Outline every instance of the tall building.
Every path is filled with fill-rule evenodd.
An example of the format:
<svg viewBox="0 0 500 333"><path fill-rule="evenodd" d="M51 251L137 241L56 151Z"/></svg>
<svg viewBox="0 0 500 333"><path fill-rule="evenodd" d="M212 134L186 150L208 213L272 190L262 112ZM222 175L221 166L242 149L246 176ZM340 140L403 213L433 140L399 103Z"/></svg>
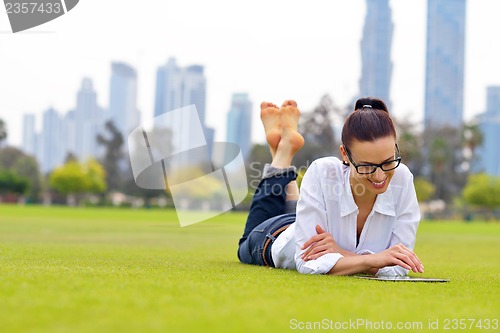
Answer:
<svg viewBox="0 0 500 333"><path fill-rule="evenodd" d="M487 100L486 111L478 117L479 121L479 127L483 136L483 141L477 152L478 165L475 166L476 171L482 171L488 174L496 176L500 176L500 150L498 144L500 141L500 86L491 86L487 88Z"/></svg>
<svg viewBox="0 0 500 333"><path fill-rule="evenodd" d="M62 121L60 116L57 111L52 108L48 108L43 114L41 138L41 157L40 161L41 165L41 170L45 173L64 163L65 145L61 135L62 131Z"/></svg>
<svg viewBox="0 0 500 333"><path fill-rule="evenodd" d="M195 104L199 115L202 126L205 127L206 107L206 79L204 75L204 67L200 65L192 65L185 68L183 78L183 101L189 101L188 104Z"/></svg>
<svg viewBox="0 0 500 333"><path fill-rule="evenodd" d="M75 118L75 110L71 110L67 112L63 119L62 137L64 141L66 154L71 154L77 157L77 145L76 126L77 126Z"/></svg>
<svg viewBox="0 0 500 333"><path fill-rule="evenodd" d="M367 5L363 35L361 43L361 58L362 66L359 87L360 96L373 96L383 99L390 109L390 92L392 72L393 65L391 59L392 40L393 32L392 12L389 4L389 0L366 0Z"/></svg>
<svg viewBox="0 0 500 333"><path fill-rule="evenodd" d="M432 128L446 127L458 128L462 125L463 119L464 58L466 11L466 0L428 0L427 17L426 69L424 123L425 129Z"/></svg>
<svg viewBox="0 0 500 333"><path fill-rule="evenodd" d="M109 111L108 117L122 134L125 143L129 134L129 133L139 125L140 121L140 114L137 107L137 73L132 67L124 63L114 62L112 64L112 72L110 80Z"/></svg>
<svg viewBox="0 0 500 333"><path fill-rule="evenodd" d="M194 140L194 136L204 135L207 142L209 151L211 151L213 142L214 133L213 129L207 128L205 123L206 101L206 79L204 73L204 67L200 65L191 65L183 68L177 65L175 58L170 58L165 65L159 67L157 71L154 116L155 118L168 112L194 104L197 111L199 120L203 129L204 133L192 133L193 125L188 113L172 113L172 117L169 120L170 124L163 124L159 119L155 119L154 124L155 128L175 128L178 135L171 139L172 147L192 146L188 143Z"/></svg>
<svg viewBox="0 0 500 333"><path fill-rule="evenodd" d="M181 97L180 93L181 81L180 68L178 67L174 58L170 58L165 65L161 66L157 69L156 78L155 104L154 113L154 118L164 113L181 107Z"/></svg>
<svg viewBox="0 0 500 333"><path fill-rule="evenodd" d="M36 150L36 118L34 114L25 114L23 117L23 131L22 144L22 148L24 152L30 155L35 156Z"/></svg>
<svg viewBox="0 0 500 333"><path fill-rule="evenodd" d="M251 101L250 101L247 93L235 93L232 97L231 107L227 117L227 130L226 141L229 142L238 144L241 150L244 160L250 155L251 143L252 105Z"/></svg>
<svg viewBox="0 0 500 333"><path fill-rule="evenodd" d="M191 104L195 104L200 119L203 126L205 126L205 113L206 79L204 75L204 68L200 65L193 65L183 68L179 67L176 62L175 58L170 58L164 66L159 67L157 71L156 84L155 105L154 116L156 117L162 114Z"/></svg>
<svg viewBox="0 0 500 333"><path fill-rule="evenodd" d="M93 87L92 81L88 78L84 78L80 89L77 94L77 104L74 111L75 143L75 153L79 160L83 161L91 157L100 157L103 151L102 147L98 146L97 141L97 135L103 132L105 119L104 111L97 105L97 95Z"/></svg>

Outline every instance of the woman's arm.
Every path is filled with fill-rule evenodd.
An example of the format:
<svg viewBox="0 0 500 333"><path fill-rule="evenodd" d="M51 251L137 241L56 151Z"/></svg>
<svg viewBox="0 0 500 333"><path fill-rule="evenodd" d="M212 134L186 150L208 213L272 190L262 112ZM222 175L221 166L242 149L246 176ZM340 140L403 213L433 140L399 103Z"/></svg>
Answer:
<svg viewBox="0 0 500 333"><path fill-rule="evenodd" d="M364 256L361 254L357 254L344 249L339 246L331 234L322 229L319 225L316 225L316 230L317 234L304 243L301 249L305 250L301 257L305 261L314 260L327 253L339 253L344 257L337 261L337 266L341 260L343 264L347 264L347 273L341 273L337 275L345 275L359 273L363 273L371 275L376 275L378 268L367 267L363 260L359 259L351 260L344 260L345 257ZM333 274L335 266L327 273ZM352 268L353 272L351 272L350 266L354 266ZM338 271L344 271L343 267Z"/></svg>
<svg viewBox="0 0 500 333"><path fill-rule="evenodd" d="M396 266L416 272L423 272L423 266L415 253L402 244L398 244L380 253L376 254L359 255L343 249L338 245L331 234L325 231L317 224L316 229L317 235L310 238L302 247L305 251L302 255L302 259L306 261L310 260L314 260L328 253L339 253L344 256L338 260L336 265L327 273L337 275L347 275L361 273L375 275L379 269L388 266Z"/></svg>
<svg viewBox="0 0 500 333"><path fill-rule="evenodd" d="M399 244L377 254L359 255L344 257L338 260L336 264L328 273L334 275L348 275L378 270L381 268L389 266L398 266L414 272L422 273L424 268L416 254L405 246L401 244Z"/></svg>

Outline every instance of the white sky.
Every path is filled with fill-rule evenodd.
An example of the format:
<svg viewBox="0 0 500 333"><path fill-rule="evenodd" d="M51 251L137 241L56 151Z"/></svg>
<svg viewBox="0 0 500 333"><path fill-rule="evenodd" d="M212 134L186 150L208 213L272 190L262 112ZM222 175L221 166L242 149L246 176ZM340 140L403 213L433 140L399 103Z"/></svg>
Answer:
<svg viewBox="0 0 500 333"><path fill-rule="evenodd" d="M226 115L229 109L231 94L235 92L248 92L254 103L253 141L263 141L263 132L259 124L258 107L262 99L280 104L284 99L295 98L303 111L310 111L325 93L329 93L339 105L346 105L357 92L360 73L360 43L365 14L365 0L315 0L311 1L285 0L262 1L198 0L166 1L82 0L73 10L56 20L21 33L12 34L5 10L0 11L0 117L8 123L9 144L20 145L23 113L37 113L40 125L42 112L51 105L63 114L76 105L76 94L84 76L92 77L100 106L107 107L111 61L124 61L138 69L138 106L142 113L143 122L148 123L153 116L156 69L170 57L176 57L180 67L196 63L204 65L207 78L207 124L217 129L216 139L221 142L225 137ZM426 0L391 0L395 28L393 43L392 114L398 117L410 116L415 121L423 119L425 64ZM498 41L500 30L500 0L468 0L467 11L465 97L465 118L469 119L485 109L486 85L500 85L500 45Z"/></svg>

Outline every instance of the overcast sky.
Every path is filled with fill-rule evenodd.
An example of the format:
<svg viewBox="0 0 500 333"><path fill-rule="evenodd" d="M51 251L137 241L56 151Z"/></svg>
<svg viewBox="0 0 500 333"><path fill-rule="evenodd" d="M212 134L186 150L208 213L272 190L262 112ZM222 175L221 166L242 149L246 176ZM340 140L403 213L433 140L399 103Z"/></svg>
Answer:
<svg viewBox="0 0 500 333"><path fill-rule="evenodd" d="M21 145L22 114L31 112L40 116L50 105L63 114L75 106L77 93L83 77L91 77L98 94L98 104L108 107L109 81L112 61L125 61L138 70L138 104L144 123L148 124L153 116L156 68L174 56L181 67L195 63L205 65L207 80L207 124L217 129L217 141L224 140L226 116L230 105L231 93L248 92L254 104L254 141L263 141L263 132L259 124L258 106L262 100L279 103L288 98L295 98L303 111L310 111L324 94L329 93L337 104L346 105L357 92L360 73L360 43L365 14L365 0L330 0L300 1L295 0L251 1L218 0L206 1L185 0L171 1L82 0L74 9L60 18L25 32L12 34L5 10L0 11L0 117L7 122L10 144ZM417 122L423 118L425 55L426 0L392 0L394 31L392 57L394 65L391 94L393 105L392 113L397 117L409 116ZM485 109L486 85L500 85L500 45L497 41L500 30L500 0L469 0L467 6L465 97L465 118L469 119Z"/></svg>

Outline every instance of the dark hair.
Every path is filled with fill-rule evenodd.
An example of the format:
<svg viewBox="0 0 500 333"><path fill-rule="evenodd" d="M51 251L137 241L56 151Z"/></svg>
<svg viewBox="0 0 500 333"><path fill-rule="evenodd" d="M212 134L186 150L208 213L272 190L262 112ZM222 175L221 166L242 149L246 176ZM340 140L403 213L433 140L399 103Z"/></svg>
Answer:
<svg viewBox="0 0 500 333"><path fill-rule="evenodd" d="M372 97L365 97L357 100L355 104L354 112L347 117L342 130L342 144L347 147L349 147L353 141L374 141L377 139L389 136L396 138L396 131L386 105L382 100Z"/></svg>

